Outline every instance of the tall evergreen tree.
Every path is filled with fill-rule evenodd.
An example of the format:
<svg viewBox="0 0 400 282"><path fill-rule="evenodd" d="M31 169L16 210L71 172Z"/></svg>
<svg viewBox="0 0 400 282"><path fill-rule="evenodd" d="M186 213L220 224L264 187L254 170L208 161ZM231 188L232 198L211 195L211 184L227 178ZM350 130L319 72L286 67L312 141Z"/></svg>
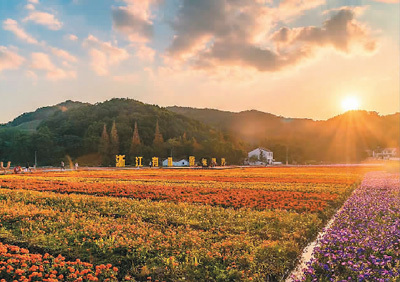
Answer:
<svg viewBox="0 0 400 282"><path fill-rule="evenodd" d="M137 122L135 122L133 135L132 140L132 144L133 146L140 145L141 143L141 142L138 130Z"/></svg>
<svg viewBox="0 0 400 282"><path fill-rule="evenodd" d="M119 154L119 139L117 130L115 121L114 121L112 126L110 140L111 138L110 146L110 150L111 158L115 158L116 155Z"/></svg>
<svg viewBox="0 0 400 282"><path fill-rule="evenodd" d="M160 158L167 156L165 155L165 151L164 140L162 134L160 133L158 120L157 120L155 132L155 136L153 142L153 146L154 154L158 157L162 157Z"/></svg>
<svg viewBox="0 0 400 282"><path fill-rule="evenodd" d="M104 165L108 165L110 162L109 152L110 150L110 140L109 136L107 132L106 124L104 124L103 130L100 141L98 150L101 155L102 159L102 164Z"/></svg>
<svg viewBox="0 0 400 282"><path fill-rule="evenodd" d="M157 120L155 132L155 135L153 143L155 145L159 145L164 143L164 140L162 134L160 133L158 120Z"/></svg>
<svg viewBox="0 0 400 282"><path fill-rule="evenodd" d="M133 135L131 144L130 149L130 157L132 162L134 161L135 157L139 155L140 153L141 142L138 130L137 122L135 122Z"/></svg>

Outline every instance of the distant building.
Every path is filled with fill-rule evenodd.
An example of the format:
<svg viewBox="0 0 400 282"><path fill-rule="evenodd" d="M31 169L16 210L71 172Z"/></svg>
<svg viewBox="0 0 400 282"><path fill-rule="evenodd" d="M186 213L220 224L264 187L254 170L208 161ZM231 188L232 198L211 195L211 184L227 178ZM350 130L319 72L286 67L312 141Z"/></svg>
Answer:
<svg viewBox="0 0 400 282"><path fill-rule="evenodd" d="M398 148L386 148L384 149L379 149L372 151L372 157L375 159L389 160L393 158L395 158L399 156L399 152Z"/></svg>
<svg viewBox="0 0 400 282"><path fill-rule="evenodd" d="M261 147L259 147L249 152L248 155L247 159L245 160L245 164L252 165L260 165L273 164L274 160L273 157L273 153L271 150Z"/></svg>
<svg viewBox="0 0 400 282"><path fill-rule="evenodd" d="M189 166L189 161L185 159L183 159L179 161L173 161L173 166L176 167L184 167ZM162 163L163 168L168 166L168 159L165 159Z"/></svg>

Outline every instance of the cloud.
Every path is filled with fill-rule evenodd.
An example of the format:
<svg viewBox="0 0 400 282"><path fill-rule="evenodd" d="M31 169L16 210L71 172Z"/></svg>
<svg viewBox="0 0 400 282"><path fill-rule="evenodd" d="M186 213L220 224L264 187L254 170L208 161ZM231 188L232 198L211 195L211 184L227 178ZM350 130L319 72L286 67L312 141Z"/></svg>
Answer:
<svg viewBox="0 0 400 282"><path fill-rule="evenodd" d="M126 36L130 41L135 42L148 42L153 36L154 30L153 23L151 19L151 5L155 4L158 1L152 0L124 0L127 6L118 7L114 7L112 11L112 15L113 23L114 28Z"/></svg>
<svg viewBox="0 0 400 282"><path fill-rule="evenodd" d="M53 47L50 47L51 52L55 55L66 60L70 62L76 62L77 60L77 58L69 53L70 52L65 51L65 50Z"/></svg>
<svg viewBox="0 0 400 282"><path fill-rule="evenodd" d="M141 60L143 61L152 62L154 61L155 54L156 54L155 50L151 48L144 45L139 45L136 49L136 51L135 56Z"/></svg>
<svg viewBox="0 0 400 282"><path fill-rule="evenodd" d="M38 44L38 41L30 35L24 31L24 29L19 26L17 21L16 21L12 19L5 19L7 20L3 21L3 29L9 31L13 32L15 36L16 36L22 40L23 40L31 44Z"/></svg>
<svg viewBox="0 0 400 282"><path fill-rule="evenodd" d="M19 55L15 52L11 50L4 46L0 46L0 72L7 69L18 69L20 65L24 62L24 58Z"/></svg>
<svg viewBox="0 0 400 282"><path fill-rule="evenodd" d="M35 10L35 6L32 4L28 4L24 7L28 10Z"/></svg>
<svg viewBox="0 0 400 282"><path fill-rule="evenodd" d="M49 13L36 11L32 11L23 21L25 22L30 21L36 22L34 23L45 26L50 29L53 30L57 30L61 29L62 25L62 24L54 15Z"/></svg>
<svg viewBox="0 0 400 282"><path fill-rule="evenodd" d="M109 74L109 66L117 65L121 62L129 58L129 54L125 49L114 46L109 42L104 42L98 39L94 35L89 35L87 39L83 43L84 46L89 49L89 54L91 58L91 64L92 68L97 74L102 76Z"/></svg>
<svg viewBox="0 0 400 282"><path fill-rule="evenodd" d="M38 53L33 53L31 54L32 62L30 67L34 69L40 70L44 70L49 71L53 70L56 68L52 62L51 61L48 55L44 53Z"/></svg>
<svg viewBox="0 0 400 282"><path fill-rule="evenodd" d="M302 12L308 10L313 9L319 6L326 4L326 0L284 0L279 2L278 10L276 14L279 16L280 20L284 20L288 17L298 16L302 14Z"/></svg>
<svg viewBox="0 0 400 282"><path fill-rule="evenodd" d="M350 9L343 9L338 12L330 19L325 22L322 28L316 27L283 28L274 33L271 40L271 31L282 18L274 15L284 7L290 7L293 11L310 9L321 4L319 0L306 1L296 0L286 0L277 7L271 7L259 1L244 0L240 1L206 0L198 1L184 0L176 19L171 25L176 34L168 49L166 56L166 61L174 60L198 69L204 69L210 71L223 67L242 67L251 68L261 71L278 71L301 64L305 61L316 57L318 50L331 47L343 53L349 54L357 48L365 53L370 53L376 49L376 41L370 38L367 28L355 20L354 12ZM290 12L284 16L294 16Z"/></svg>
<svg viewBox="0 0 400 282"><path fill-rule="evenodd" d="M58 80L72 78L76 78L76 72L74 71L67 71L62 69L55 66L48 55L44 53L36 52L38 53L32 53L31 56L31 63L30 68L32 69L45 71L46 73L46 77L51 80Z"/></svg>
<svg viewBox="0 0 400 282"><path fill-rule="evenodd" d="M28 2L34 4L38 4L39 2L39 0L28 0Z"/></svg>
<svg viewBox="0 0 400 282"><path fill-rule="evenodd" d="M380 2L392 4L396 3L400 3L400 0L373 0L376 2Z"/></svg>
<svg viewBox="0 0 400 282"><path fill-rule="evenodd" d="M353 50L362 51L366 53L371 53L377 48L377 42L369 36L368 29L360 23L355 20L355 11L347 7L341 9L328 20L324 23L323 27L303 27L290 29L286 27L282 28L272 36L272 40L278 44L282 48L307 48L324 47L329 46L343 53L350 54Z"/></svg>
<svg viewBox="0 0 400 282"><path fill-rule="evenodd" d="M66 38L72 41L77 41L78 39L78 37L77 36L73 34L69 34Z"/></svg>
<svg viewBox="0 0 400 282"><path fill-rule="evenodd" d="M260 1L253 1L249 0L237 1L211 0L197 1L184 0L176 20L171 24L176 34L168 50L169 55L178 58L188 58L196 55L200 53L212 52L214 47L232 43L236 45L240 42L244 45L255 45L258 39L266 36L271 26L272 18L271 8Z"/></svg>

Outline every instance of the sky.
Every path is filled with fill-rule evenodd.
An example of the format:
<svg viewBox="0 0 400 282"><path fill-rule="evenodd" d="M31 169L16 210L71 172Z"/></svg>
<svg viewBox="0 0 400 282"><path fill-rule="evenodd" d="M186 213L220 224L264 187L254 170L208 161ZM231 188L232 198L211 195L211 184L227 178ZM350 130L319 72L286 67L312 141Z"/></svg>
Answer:
<svg viewBox="0 0 400 282"><path fill-rule="evenodd" d="M322 120L330 118L343 112L342 102L349 97L358 100L359 108L385 115L400 111L399 67L400 63L400 6L397 0L195 0L0 0L0 123L9 121L24 112L70 100L94 103L117 97L128 98L162 106L183 106L238 111L254 109L287 117L298 117Z"/></svg>

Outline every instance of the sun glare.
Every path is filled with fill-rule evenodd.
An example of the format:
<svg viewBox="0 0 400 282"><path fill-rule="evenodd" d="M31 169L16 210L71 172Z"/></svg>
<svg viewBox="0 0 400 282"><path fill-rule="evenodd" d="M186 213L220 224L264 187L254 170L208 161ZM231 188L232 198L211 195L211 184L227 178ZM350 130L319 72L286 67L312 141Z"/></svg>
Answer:
<svg viewBox="0 0 400 282"><path fill-rule="evenodd" d="M355 110L359 109L360 105L359 100L357 98L353 97L346 97L342 102L342 108L344 111L348 111Z"/></svg>

